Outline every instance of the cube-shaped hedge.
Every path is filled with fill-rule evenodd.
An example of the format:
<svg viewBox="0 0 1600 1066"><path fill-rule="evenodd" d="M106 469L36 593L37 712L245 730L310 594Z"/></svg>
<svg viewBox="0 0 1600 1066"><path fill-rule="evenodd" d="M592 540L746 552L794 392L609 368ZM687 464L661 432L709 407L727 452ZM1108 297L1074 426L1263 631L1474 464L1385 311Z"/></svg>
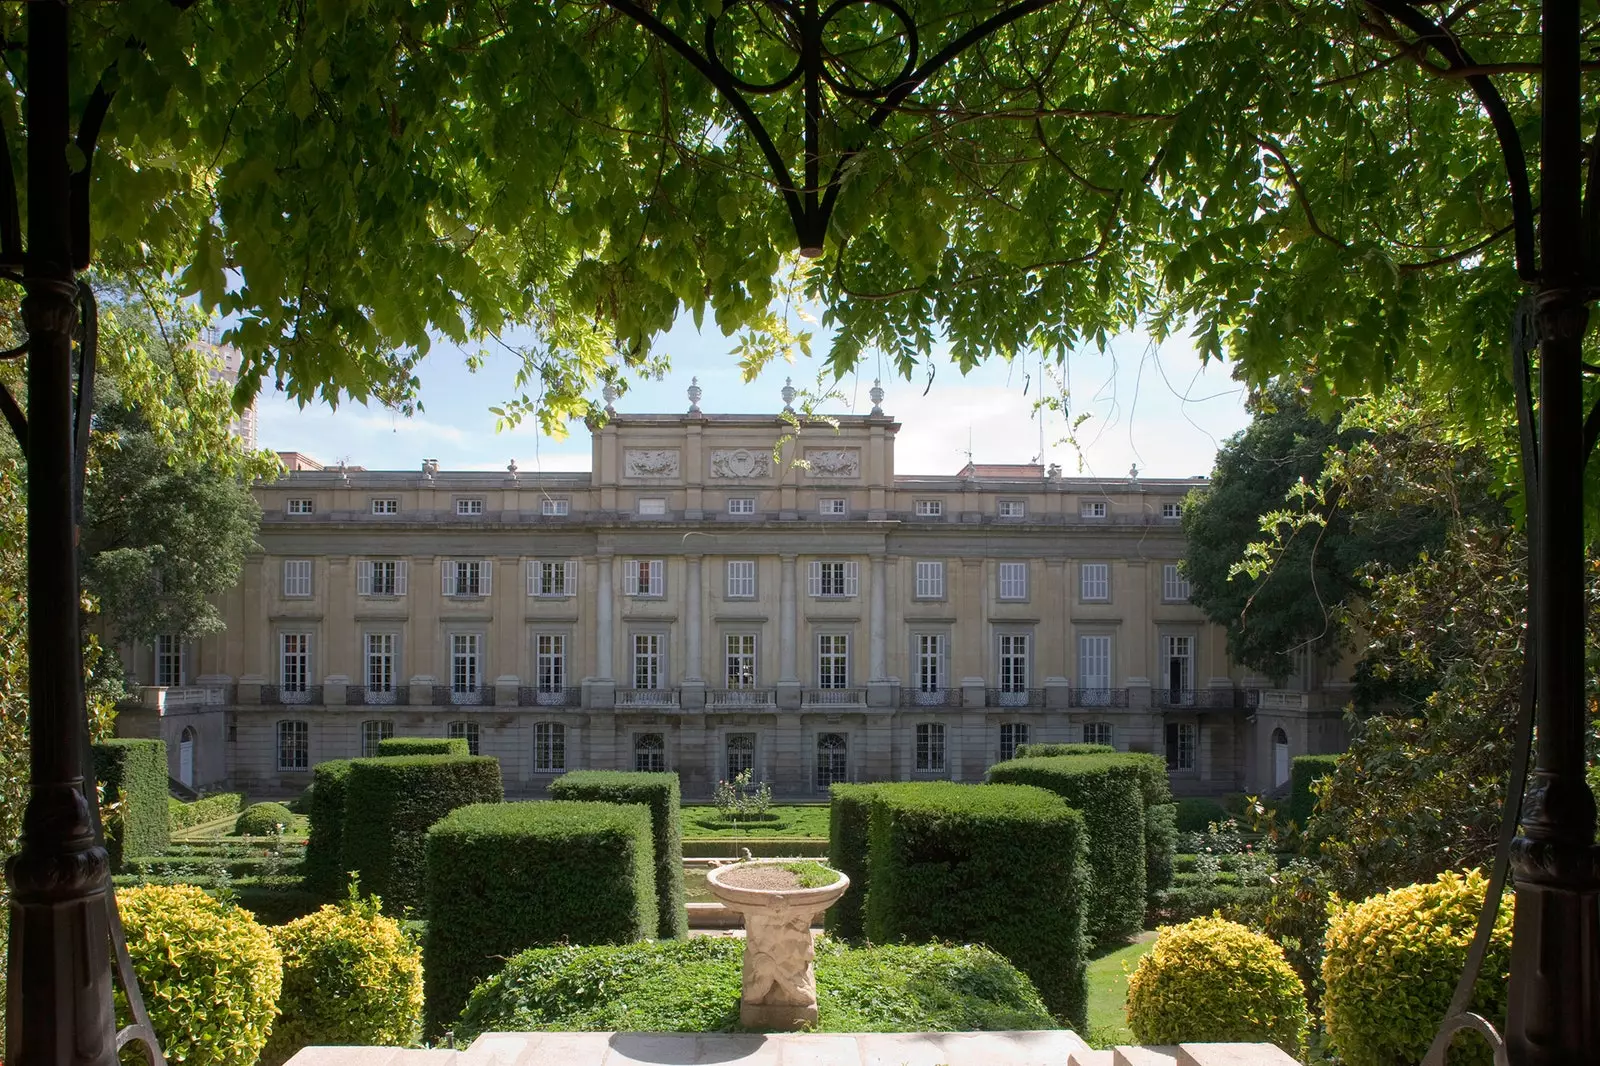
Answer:
<svg viewBox="0 0 1600 1066"><path fill-rule="evenodd" d="M858 938L864 935L864 905L868 887L868 851L872 792L880 786L872 784L835 784L831 786L828 852L830 866L845 873L851 880L850 886L842 897L825 912L825 926L831 937Z"/></svg>
<svg viewBox="0 0 1600 1066"><path fill-rule="evenodd" d="M1294 758L1291 763L1291 782L1289 816L1302 830L1306 827L1314 811L1317 798L1312 788L1314 783L1324 777L1332 775L1336 771L1337 755L1302 755Z"/></svg>
<svg viewBox="0 0 1600 1066"><path fill-rule="evenodd" d="M455 755L466 756L471 754L468 741L464 738L391 737L378 741L377 757L395 757L411 755Z"/></svg>
<svg viewBox="0 0 1600 1066"><path fill-rule="evenodd" d="M994 783L1035 786L1054 792L1082 814L1088 834L1088 856L1091 880L1085 932L1091 939L1102 941L1135 933L1143 927L1146 898L1145 813L1139 770L1118 754L1018 759L991 766L988 777Z"/></svg>
<svg viewBox="0 0 1600 1066"><path fill-rule="evenodd" d="M886 784L873 790L869 837L870 888L866 897L866 933L875 943L936 940L983 943L1002 954L1030 977L1053 1014L1075 1029L1085 1025L1085 831L1082 817L1059 796L1042 789L1018 785L967 785L944 782Z"/></svg>
<svg viewBox="0 0 1600 1066"><path fill-rule="evenodd" d="M460 756L404 756L354 760L350 765L345 794L345 813L341 840L343 866L358 873L363 891L380 895L391 911L421 905L425 881L424 866L427 830L451 811L472 804L501 802L504 792L498 760L488 757Z"/></svg>
<svg viewBox="0 0 1600 1066"><path fill-rule="evenodd" d="M93 749L96 778L105 786L103 808L118 804L116 813L105 818L105 842L114 870L126 859L162 853L169 843L167 754L164 742L158 739L118 738L95 744Z"/></svg>
<svg viewBox="0 0 1600 1066"><path fill-rule="evenodd" d="M348 779L352 760L330 760L318 764L314 767L308 815L308 841L302 868L305 888L331 899L341 898L344 894L347 868L344 861L342 844Z"/></svg>
<svg viewBox="0 0 1600 1066"><path fill-rule="evenodd" d="M456 1019L475 985L498 970L506 959L533 945L625 943L653 936L658 926L652 817L645 806L587 802L547 801L477 805L458 809L430 829L427 838L426 934L424 938L425 1012L427 1034L436 1038Z"/></svg>
<svg viewBox="0 0 1600 1066"><path fill-rule="evenodd" d="M688 933L682 866L683 858L680 784L676 772L655 773L615 771L574 771L555 778L548 792L551 799L645 805L650 808L653 830L659 922L657 935L664 939L687 937Z"/></svg>
<svg viewBox="0 0 1600 1066"><path fill-rule="evenodd" d="M1029 743L1016 746L1014 758L1040 758L1079 755L1104 754L1113 754L1118 751L1114 746L1090 743Z"/></svg>

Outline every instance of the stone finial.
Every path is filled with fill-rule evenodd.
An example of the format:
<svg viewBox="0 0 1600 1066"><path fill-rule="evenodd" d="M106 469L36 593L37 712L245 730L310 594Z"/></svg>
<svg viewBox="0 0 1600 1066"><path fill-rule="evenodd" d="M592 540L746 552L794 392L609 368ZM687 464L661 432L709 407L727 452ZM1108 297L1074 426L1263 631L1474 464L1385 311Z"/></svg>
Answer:
<svg viewBox="0 0 1600 1066"><path fill-rule="evenodd" d="M424 459L422 462L422 472L425 477L430 479L434 477L438 470L438 459Z"/></svg>
<svg viewBox="0 0 1600 1066"><path fill-rule="evenodd" d="M615 415L616 411L614 406L614 402L620 394L614 385L607 383L602 390L602 395L604 402L604 411L609 416Z"/></svg>
<svg viewBox="0 0 1600 1066"><path fill-rule="evenodd" d="M704 391L698 385L698 376L691 378L691 384L687 390L687 396L690 401L689 414L699 414L701 411L699 404Z"/></svg>
<svg viewBox="0 0 1600 1066"><path fill-rule="evenodd" d="M510 479L517 480L519 467L514 458L508 462L507 469Z"/></svg>
<svg viewBox="0 0 1600 1066"><path fill-rule="evenodd" d="M873 405L870 414L876 416L880 416L884 414L883 410L881 405L885 395L885 391L881 386L881 379L875 379L872 387L869 391L869 396Z"/></svg>
<svg viewBox="0 0 1600 1066"><path fill-rule="evenodd" d="M793 413L793 401L797 394L797 390L792 387L792 378L786 377L785 385L781 391L781 395L785 405L783 410L788 413Z"/></svg>
<svg viewBox="0 0 1600 1066"><path fill-rule="evenodd" d="M1137 465L1135 464L1130 466L1129 477L1130 482L1137 482L1139 478L1139 471Z"/></svg>

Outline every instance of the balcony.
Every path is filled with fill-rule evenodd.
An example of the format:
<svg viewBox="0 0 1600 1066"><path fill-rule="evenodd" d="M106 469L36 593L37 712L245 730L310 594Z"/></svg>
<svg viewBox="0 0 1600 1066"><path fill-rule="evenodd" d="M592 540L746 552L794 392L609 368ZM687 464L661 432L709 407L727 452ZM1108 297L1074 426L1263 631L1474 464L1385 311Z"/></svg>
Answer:
<svg viewBox="0 0 1600 1066"><path fill-rule="evenodd" d="M324 704L323 686L315 685L286 689L282 686L266 684L261 686L261 704L266 705L320 705Z"/></svg>
<svg viewBox="0 0 1600 1066"><path fill-rule="evenodd" d="M142 707L164 713L170 710L208 706L222 706L235 702L235 687L231 685L197 686L142 686L138 688L138 698Z"/></svg>
<svg viewBox="0 0 1600 1066"><path fill-rule="evenodd" d="M722 689L708 690L706 694L706 709L711 710L736 710L770 711L776 709L776 694L774 690L750 688L748 689Z"/></svg>
<svg viewBox="0 0 1600 1066"><path fill-rule="evenodd" d="M1043 708L1045 704L1045 690L1041 688L1034 689L1010 690L992 688L986 690L985 706L992 708Z"/></svg>
<svg viewBox="0 0 1600 1066"><path fill-rule="evenodd" d="M572 708L581 706L581 687L567 687L547 688L532 686L519 686L518 691L517 704L524 707L533 706L539 707Z"/></svg>
<svg viewBox="0 0 1600 1066"><path fill-rule="evenodd" d="M1246 709L1254 705L1249 698L1255 693L1228 688L1208 689L1196 689L1161 687L1152 691L1152 701L1155 706L1168 709L1187 708L1219 710Z"/></svg>
<svg viewBox="0 0 1600 1066"><path fill-rule="evenodd" d="M900 705L905 708L926 707L961 707L961 689L941 688L927 690L916 688L901 688Z"/></svg>
<svg viewBox="0 0 1600 1066"><path fill-rule="evenodd" d="M643 689L616 689L615 698L615 709L677 709L679 705L679 697L677 689L665 688Z"/></svg>
<svg viewBox="0 0 1600 1066"><path fill-rule="evenodd" d="M384 690L376 690L370 687L353 685L346 688L346 704L354 706L408 706L410 702L410 686L391 686Z"/></svg>
<svg viewBox="0 0 1600 1066"><path fill-rule="evenodd" d="M482 686L472 689L457 690L453 686L434 684L432 688L432 706L483 706L494 705L494 692L492 686Z"/></svg>
<svg viewBox="0 0 1600 1066"><path fill-rule="evenodd" d="M1069 707L1100 708L1127 708L1129 704L1128 690L1124 688L1093 687L1069 689Z"/></svg>
<svg viewBox="0 0 1600 1066"><path fill-rule="evenodd" d="M808 708L827 707L846 707L853 708L866 706L866 690L858 688L824 688L822 689L805 689L803 697L803 706Z"/></svg>

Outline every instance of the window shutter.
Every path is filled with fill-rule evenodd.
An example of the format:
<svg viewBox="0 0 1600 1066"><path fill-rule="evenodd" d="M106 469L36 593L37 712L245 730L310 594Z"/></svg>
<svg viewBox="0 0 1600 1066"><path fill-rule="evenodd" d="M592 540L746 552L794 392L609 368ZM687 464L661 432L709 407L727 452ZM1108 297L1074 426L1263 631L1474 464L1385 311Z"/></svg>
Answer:
<svg viewBox="0 0 1600 1066"><path fill-rule="evenodd" d="M563 595L571 596L576 594L577 578L577 565L575 561L567 560L562 563L562 591Z"/></svg>
<svg viewBox="0 0 1600 1066"><path fill-rule="evenodd" d="M664 596L664 560L650 560L649 565L649 595L654 596Z"/></svg>
<svg viewBox="0 0 1600 1066"><path fill-rule="evenodd" d="M526 592L527 596L536 596L539 591L539 561L535 559L525 560L525 572Z"/></svg>
<svg viewBox="0 0 1600 1066"><path fill-rule="evenodd" d="M853 597L859 595L859 563L854 561L844 563L845 581L845 587L844 592L847 597Z"/></svg>
<svg viewBox="0 0 1600 1066"><path fill-rule="evenodd" d="M455 562L449 559L440 560L441 588L442 594L446 596L455 596L457 591L457 578Z"/></svg>
<svg viewBox="0 0 1600 1066"><path fill-rule="evenodd" d="M820 597L822 593L822 564L818 561L813 561L808 564L808 595L813 598Z"/></svg>
<svg viewBox="0 0 1600 1066"><path fill-rule="evenodd" d="M624 562L624 582L625 596L635 596L639 594L640 564L638 560L630 559Z"/></svg>
<svg viewBox="0 0 1600 1066"><path fill-rule="evenodd" d="M493 563L489 560L484 560L481 565L481 589L482 595L487 596L491 594L492 590L492 571Z"/></svg>
<svg viewBox="0 0 1600 1066"><path fill-rule="evenodd" d="M398 560L395 564L395 595L400 596L406 596L408 587L408 560Z"/></svg>
<svg viewBox="0 0 1600 1066"><path fill-rule="evenodd" d="M356 585L358 595L367 596L372 595L372 587L373 565L371 561L362 560L357 563Z"/></svg>

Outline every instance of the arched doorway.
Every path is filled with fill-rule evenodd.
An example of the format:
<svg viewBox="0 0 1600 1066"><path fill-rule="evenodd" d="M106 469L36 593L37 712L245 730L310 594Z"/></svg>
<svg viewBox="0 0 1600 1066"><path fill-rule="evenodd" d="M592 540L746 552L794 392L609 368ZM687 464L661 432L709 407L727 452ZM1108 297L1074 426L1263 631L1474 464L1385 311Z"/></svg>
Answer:
<svg viewBox="0 0 1600 1066"><path fill-rule="evenodd" d="M1289 742L1285 731L1281 727L1273 729L1272 738L1273 764L1274 788L1284 785L1290 779L1290 767Z"/></svg>
<svg viewBox="0 0 1600 1066"><path fill-rule="evenodd" d="M178 779L184 786L192 788L194 784L194 763L196 735L192 727L185 727L181 734L179 746L178 773Z"/></svg>

